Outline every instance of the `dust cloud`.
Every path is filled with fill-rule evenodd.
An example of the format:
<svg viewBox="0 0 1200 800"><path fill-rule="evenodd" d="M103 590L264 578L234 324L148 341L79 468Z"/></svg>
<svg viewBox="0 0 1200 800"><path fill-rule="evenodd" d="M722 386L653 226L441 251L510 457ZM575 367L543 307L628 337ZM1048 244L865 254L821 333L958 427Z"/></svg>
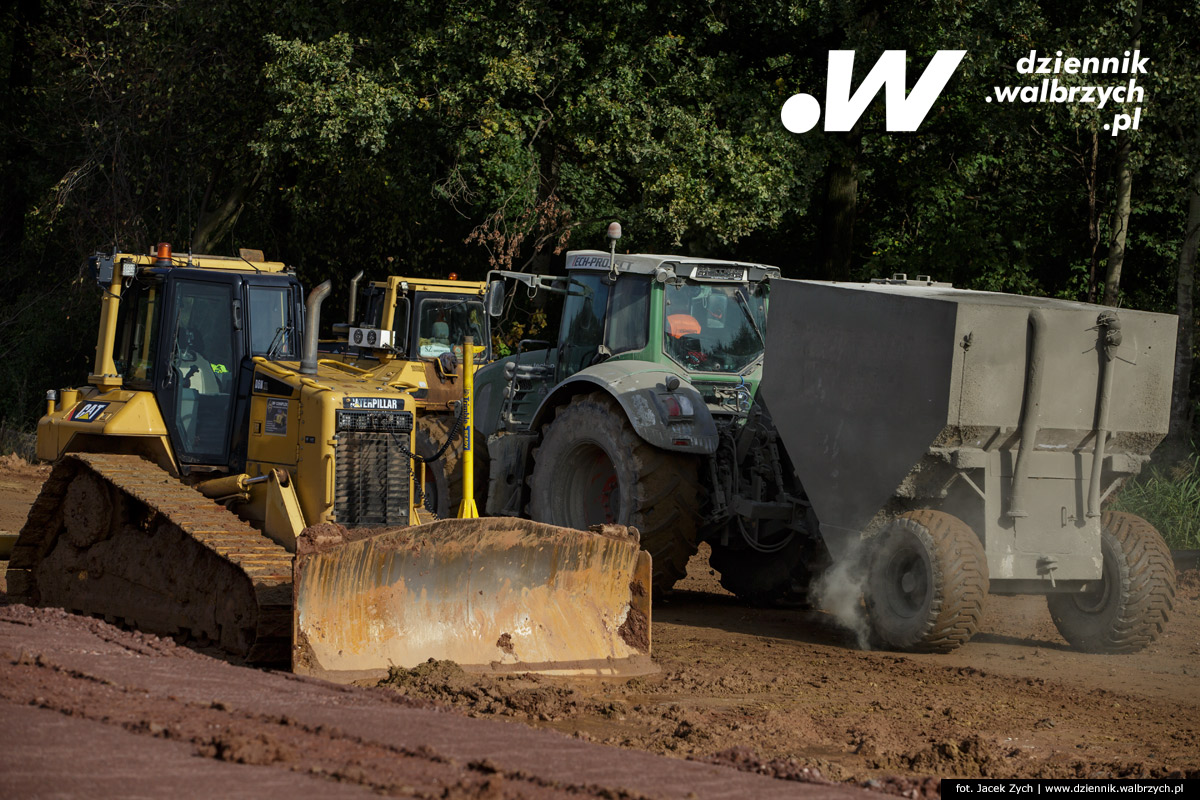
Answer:
<svg viewBox="0 0 1200 800"><path fill-rule="evenodd" d="M814 579L810 592L814 605L831 615L837 623L854 634L857 646L863 650L871 650L868 622L864 601L864 593L867 581L867 546L864 540L856 540L837 562Z"/></svg>

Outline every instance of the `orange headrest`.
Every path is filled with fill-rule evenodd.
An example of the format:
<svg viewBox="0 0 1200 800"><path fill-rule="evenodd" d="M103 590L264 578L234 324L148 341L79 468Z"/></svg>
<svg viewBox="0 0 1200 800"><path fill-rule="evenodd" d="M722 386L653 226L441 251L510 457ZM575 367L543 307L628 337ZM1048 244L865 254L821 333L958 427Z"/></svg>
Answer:
<svg viewBox="0 0 1200 800"><path fill-rule="evenodd" d="M698 334L702 331L699 323L693 316L686 314L674 314L667 317L668 329L671 336L678 338L690 334Z"/></svg>

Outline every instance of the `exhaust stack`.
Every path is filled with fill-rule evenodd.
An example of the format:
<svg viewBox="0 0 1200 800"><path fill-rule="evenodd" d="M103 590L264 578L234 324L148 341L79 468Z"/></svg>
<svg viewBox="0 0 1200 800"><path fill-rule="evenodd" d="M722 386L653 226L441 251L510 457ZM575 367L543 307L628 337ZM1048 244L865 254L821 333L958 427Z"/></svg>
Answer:
<svg viewBox="0 0 1200 800"><path fill-rule="evenodd" d="M348 324L351 328L355 326L356 305L358 285L365 272L361 270L351 279L349 287L350 292L349 301Z"/></svg>
<svg viewBox="0 0 1200 800"><path fill-rule="evenodd" d="M321 305L331 290L331 282L327 280L312 290L306 301L306 326L304 344L300 370L301 374L308 375L313 375L317 373L317 352Z"/></svg>

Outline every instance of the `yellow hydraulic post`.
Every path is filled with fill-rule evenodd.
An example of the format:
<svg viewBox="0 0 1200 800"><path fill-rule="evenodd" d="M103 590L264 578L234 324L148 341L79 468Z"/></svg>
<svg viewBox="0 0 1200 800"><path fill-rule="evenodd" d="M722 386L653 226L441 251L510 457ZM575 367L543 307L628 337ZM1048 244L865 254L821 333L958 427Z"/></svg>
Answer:
<svg viewBox="0 0 1200 800"><path fill-rule="evenodd" d="M463 479L463 497L457 516L461 519L472 519L480 517L474 498L473 485L474 468L473 463L473 409L475 358L476 350L473 337L467 336L464 341L463 354L463 394L462 401L465 405L463 412L463 437L464 447L462 459Z"/></svg>

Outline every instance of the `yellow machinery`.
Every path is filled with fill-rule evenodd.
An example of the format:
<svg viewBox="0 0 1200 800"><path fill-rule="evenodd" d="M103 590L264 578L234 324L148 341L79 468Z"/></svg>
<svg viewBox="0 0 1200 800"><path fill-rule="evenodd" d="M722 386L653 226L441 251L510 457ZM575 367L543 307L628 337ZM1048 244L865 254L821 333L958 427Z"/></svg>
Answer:
<svg viewBox="0 0 1200 800"><path fill-rule="evenodd" d="M239 659L266 664L289 662L299 671L345 680L435 658L449 658L475 670L529 669L605 674L645 670L649 648L649 556L639 550L636 530L615 526L588 533L511 519L435 521L413 502L414 394L422 387L412 363L388 358L368 367L318 357L316 336L328 282L313 290L305 304L298 279L285 266L244 250L241 258L172 255L166 244L150 255L97 255L89 262L104 292L93 374L85 387L51 394L38 430L38 455L56 462L14 547L7 575L10 597L100 616L148 631L215 645Z"/></svg>
<svg viewBox="0 0 1200 800"><path fill-rule="evenodd" d="M390 276L384 281L370 282L364 287L361 319L356 320L355 305L350 306L350 324L334 326L335 331L345 332L345 341L333 346L337 357L356 366L371 369L390 363L407 365L396 377L410 387L417 410L416 451L424 467L418 487L421 504L441 518L453 516L464 494L464 443L467 437L464 397L467 367L487 364L492 360L490 321L486 306L488 283ZM468 339L478 344L470 358L464 354ZM357 301L358 274L352 283L351 294ZM480 463L481 477L486 477L486 467Z"/></svg>

